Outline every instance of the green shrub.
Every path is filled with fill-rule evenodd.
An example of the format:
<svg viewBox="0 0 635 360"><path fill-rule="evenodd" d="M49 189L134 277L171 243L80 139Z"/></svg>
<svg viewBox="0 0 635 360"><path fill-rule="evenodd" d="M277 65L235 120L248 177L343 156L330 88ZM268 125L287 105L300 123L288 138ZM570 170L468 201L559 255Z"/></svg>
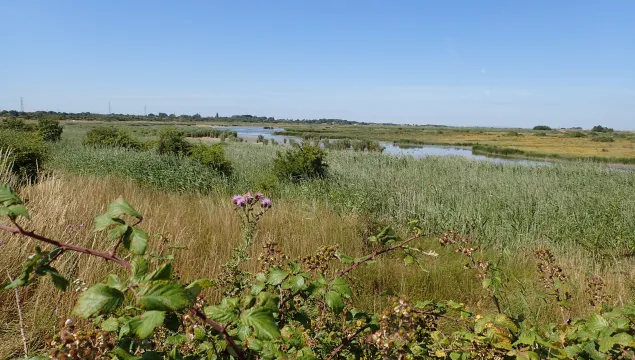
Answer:
<svg viewBox="0 0 635 360"><path fill-rule="evenodd" d="M607 136L597 136L592 138L592 141L597 142L613 142L615 141L613 137Z"/></svg>
<svg viewBox="0 0 635 360"><path fill-rule="evenodd" d="M3 120L0 124L0 129L20 131L31 131L35 130L33 126L34 125L26 124L22 119L16 118L8 118Z"/></svg>
<svg viewBox="0 0 635 360"><path fill-rule="evenodd" d="M83 142L84 146L101 147L124 148L134 150L139 150L143 147L137 140L132 138L129 134L122 129L105 126L100 126L91 130L87 133L86 138Z"/></svg>
<svg viewBox="0 0 635 360"><path fill-rule="evenodd" d="M43 118L38 121L37 128L36 126L38 132L44 141L56 142L60 140L63 131L63 127L59 125L59 121Z"/></svg>
<svg viewBox="0 0 635 360"><path fill-rule="evenodd" d="M13 130L2 130L0 133L0 149L11 152L10 159L13 163L11 169L13 173L23 180L34 181L37 177L38 171L48 154L48 150L38 133L32 132Z"/></svg>
<svg viewBox="0 0 635 360"><path fill-rule="evenodd" d="M608 127L604 127L600 125L597 125L592 128L593 133L594 132L612 132L615 130L613 129Z"/></svg>
<svg viewBox="0 0 635 360"><path fill-rule="evenodd" d="M538 132L533 135L535 136L543 137L547 136L547 133L546 132Z"/></svg>
<svg viewBox="0 0 635 360"><path fill-rule="evenodd" d="M190 155L191 157L205 165L207 165L224 175L229 176L233 171L233 167L229 159L227 158L223 144L207 145L203 144L199 144L192 147Z"/></svg>
<svg viewBox="0 0 635 360"><path fill-rule="evenodd" d="M573 132L568 132L566 133L566 137L577 138L581 138L586 137L586 134L582 132L576 131L571 131Z"/></svg>
<svg viewBox="0 0 635 360"><path fill-rule="evenodd" d="M326 176L328 166L325 161L327 153L318 146L306 144L297 148L283 152L277 152L277 158L274 159L274 173L281 179L288 179L292 181L298 181L316 178L322 178Z"/></svg>
<svg viewBox="0 0 635 360"><path fill-rule="evenodd" d="M354 151L360 151L379 152L383 152L384 148L377 141L365 140L356 140L352 142L352 147Z"/></svg>
<svg viewBox="0 0 635 360"><path fill-rule="evenodd" d="M184 133L180 131L173 127L167 127L160 130L157 134L158 137L157 150L159 154L189 155L191 148L191 144L185 140Z"/></svg>
<svg viewBox="0 0 635 360"><path fill-rule="evenodd" d="M533 130L537 130L548 131L552 130L549 126L543 125L538 125L533 128Z"/></svg>
<svg viewBox="0 0 635 360"><path fill-rule="evenodd" d="M516 131L510 131L505 134L508 136L521 136L521 134Z"/></svg>

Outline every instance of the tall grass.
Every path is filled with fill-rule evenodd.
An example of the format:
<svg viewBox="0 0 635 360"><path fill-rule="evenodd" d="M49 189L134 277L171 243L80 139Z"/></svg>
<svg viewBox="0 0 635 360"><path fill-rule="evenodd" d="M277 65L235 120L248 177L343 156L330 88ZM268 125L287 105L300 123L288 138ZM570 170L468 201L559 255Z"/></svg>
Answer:
<svg viewBox="0 0 635 360"><path fill-rule="evenodd" d="M635 250L635 178L632 172L612 169L583 162L566 163L538 167L481 162L458 158L433 158L420 159L387 156L381 154L332 151L328 156L330 177L297 185L276 180L272 168L277 149L250 144L232 144L226 149L236 169L231 178L224 178L205 166L178 157L164 157L148 152L137 153L117 150L102 150L64 151L56 153L52 166L75 173L102 176L113 174L158 188L192 192L230 194L253 190L265 190L276 198L298 200L305 204L324 204L337 213L354 213L380 220L401 223L414 218L419 219L429 233L438 234L450 228L469 234L483 244L495 249L516 249L529 246L544 245L560 248L580 247L599 257L625 256Z"/></svg>
<svg viewBox="0 0 635 360"><path fill-rule="evenodd" d="M24 227L55 239L100 249L112 248L113 242L107 236L91 232L94 216L104 212L107 204L121 194L144 215L143 229L151 235L153 247L176 254L175 268L184 282L199 278L215 278L241 238L237 220L228 196L221 195L179 194L150 188L113 177L100 178L72 175L57 175L22 190L22 195L28 198L32 220L23 222ZM356 296L357 306L378 311L385 307L385 299L378 294L388 289L419 299L452 299L466 303L484 314L494 309L480 307L480 301L486 294L476 277L463 269L465 259L438 245L435 237L420 240L418 246L439 252L438 258L429 258L424 264L426 273L415 267L405 267L400 259L382 258L375 264L366 266L353 274L353 280L359 285L360 291ZM261 252L260 245L269 240L276 240L291 259L295 260L315 252L320 246L335 244L345 253L356 257L368 252L363 240L363 217L354 213L335 213L328 202L315 202L299 197L294 199L274 199L274 208L260 224L251 253L253 261L247 265L252 271L257 268L256 258ZM523 312L536 319L549 319L556 315L556 309L533 295L539 288L535 270L536 264L530 251L519 250L514 252L486 251L493 258L502 257L501 267L506 286L505 309L510 313ZM27 335L32 349L43 345L44 341L57 331L71 312L77 293L73 290L60 294L46 278L36 284L21 290ZM584 280L588 273L601 274L609 284L608 291L616 301L633 296L630 285L633 274L624 264L628 261L620 260L612 267L593 268L593 260L572 248L560 259L574 286L573 312L579 315L590 310L584 299ZM100 259L76 254L68 254L55 264L61 273L70 274L70 281L80 280L90 285L103 280L107 273L121 271ZM21 349L13 292L0 292L0 357L10 356ZM36 245L30 240L2 237L4 242L0 273L17 275L23 262ZM207 296L214 300L218 295L211 289ZM428 206L433 207L436 203L431 201Z"/></svg>

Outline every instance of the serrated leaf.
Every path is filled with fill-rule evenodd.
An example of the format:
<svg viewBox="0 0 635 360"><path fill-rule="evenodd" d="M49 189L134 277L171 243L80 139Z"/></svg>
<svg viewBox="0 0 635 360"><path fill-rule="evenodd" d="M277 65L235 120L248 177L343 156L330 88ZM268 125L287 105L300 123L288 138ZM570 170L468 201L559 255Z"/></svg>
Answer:
<svg viewBox="0 0 635 360"><path fill-rule="evenodd" d="M160 266L154 271L147 276L146 280L150 281L161 280L170 280L172 277L173 269L173 265L170 263L165 263Z"/></svg>
<svg viewBox="0 0 635 360"><path fill-rule="evenodd" d="M129 226L125 224L122 224L117 226L110 230L108 234L110 239L119 239L124 236L127 232L131 231Z"/></svg>
<svg viewBox="0 0 635 360"><path fill-rule="evenodd" d="M120 291L107 285L99 282L82 293L77 301L74 311L77 315L86 318L102 314L107 314L113 312L122 305L124 298L124 294Z"/></svg>
<svg viewBox="0 0 635 360"><path fill-rule="evenodd" d="M191 283L185 288L192 298L196 298L200 293L203 290L216 284L213 281L205 279L198 279Z"/></svg>
<svg viewBox="0 0 635 360"><path fill-rule="evenodd" d="M101 327L102 330L109 332L114 332L118 331L119 327L119 323L117 318L112 317L102 322Z"/></svg>
<svg viewBox="0 0 635 360"><path fill-rule="evenodd" d="M341 262L346 265L350 265L353 264L354 260L355 259L350 256L343 254L342 255L341 253L336 255L337 257L340 261Z"/></svg>
<svg viewBox="0 0 635 360"><path fill-rule="evenodd" d="M330 284L332 289L334 290L346 298L350 298L353 295L351 290L348 284L344 278L342 277L337 277L337 278L333 280Z"/></svg>
<svg viewBox="0 0 635 360"><path fill-rule="evenodd" d="M204 312L207 317L213 320L223 323L231 323L237 320L239 312L238 306L239 304L238 299L232 298L224 298L219 305L213 306L209 306L204 308Z"/></svg>
<svg viewBox="0 0 635 360"><path fill-rule="evenodd" d="M607 327L609 326L609 322L600 315L595 313L593 314L592 314L589 320L586 325L587 329L592 332L598 332L603 330Z"/></svg>
<svg viewBox="0 0 635 360"><path fill-rule="evenodd" d="M132 232L130 238L129 250L138 255L144 255L148 244L148 236L146 232L140 229L136 228L132 228Z"/></svg>
<svg viewBox="0 0 635 360"><path fill-rule="evenodd" d="M151 336L154 332L155 328L161 326L165 319L165 311L147 311L142 314L137 318L133 319L130 324L133 331L140 339L145 339Z"/></svg>
<svg viewBox="0 0 635 360"><path fill-rule="evenodd" d="M23 203L15 190L6 184L0 184L0 203L6 207L13 205L21 204Z"/></svg>
<svg viewBox="0 0 635 360"><path fill-rule="evenodd" d="M252 308L243 313L241 317L241 322L245 325L253 328L255 337L262 340L272 340L277 338L280 336L280 332L270 309L262 308Z"/></svg>
<svg viewBox="0 0 635 360"><path fill-rule="evenodd" d="M47 266L49 268L45 271L49 274L53 283L56 288L62 291L66 291L67 287L71 283L55 269Z"/></svg>
<svg viewBox="0 0 635 360"><path fill-rule="evenodd" d="M172 311L183 309L191 305L192 299L189 294L181 285L174 283L159 282L152 285L144 291L142 293L137 300L137 305L145 310Z"/></svg>
<svg viewBox="0 0 635 360"><path fill-rule="evenodd" d="M21 216L25 218L30 220L30 216L25 206L21 205L12 205L5 208L0 209L1 210L6 210L6 215L7 215L12 219L14 220Z"/></svg>
<svg viewBox="0 0 635 360"><path fill-rule="evenodd" d="M94 227L94 231L100 231L105 229L113 225L119 225L124 224L124 221L120 219L113 219L107 212L106 214L100 215L96 217L95 216Z"/></svg>
<svg viewBox="0 0 635 360"><path fill-rule="evenodd" d="M304 277L300 275L296 275L291 277L285 281L282 285L283 290L284 289L290 289L294 292L296 292L303 288L305 284L305 279Z"/></svg>
<svg viewBox="0 0 635 360"><path fill-rule="evenodd" d="M138 282L144 279L147 275L149 267L147 260L141 256L137 256L131 261L132 279L134 282Z"/></svg>
<svg viewBox="0 0 635 360"><path fill-rule="evenodd" d="M341 313L341 312L344 308L344 302L343 302L341 294L335 291L330 291L326 293L325 298L327 305L337 314Z"/></svg>
<svg viewBox="0 0 635 360"><path fill-rule="evenodd" d="M287 276L288 276L287 272L279 268L272 268L270 272L269 277L268 283L271 285L276 286L282 283Z"/></svg>
<svg viewBox="0 0 635 360"><path fill-rule="evenodd" d="M143 218L140 213L133 209L131 205L122 198L124 197L120 197L108 206L108 212L113 218L117 218L123 215L127 215L135 217L140 220Z"/></svg>

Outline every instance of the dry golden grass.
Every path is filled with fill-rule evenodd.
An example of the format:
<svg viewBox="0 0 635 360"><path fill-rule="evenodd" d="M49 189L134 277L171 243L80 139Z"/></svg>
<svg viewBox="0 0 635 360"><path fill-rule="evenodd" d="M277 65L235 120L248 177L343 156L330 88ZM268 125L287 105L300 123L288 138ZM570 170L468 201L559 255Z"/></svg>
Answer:
<svg viewBox="0 0 635 360"><path fill-rule="evenodd" d="M33 218L25 227L55 239L106 250L114 244L104 236L91 231L94 217L104 212L108 203L121 194L146 217L141 226L151 235L161 234L169 240L169 245L185 245L187 250L173 250L177 257L175 268L184 282L199 278L215 278L231 255L231 251L240 241L237 216L229 199L167 193L140 187L130 182L116 179L99 179L66 175L47 179L23 191ZM452 299L467 303L484 312L493 310L479 282L469 271L461 269L465 259L438 245L435 239L421 240L420 246L439 252L438 258L425 258L426 273L414 266L405 267L399 258L382 258L376 264L365 267L353 274L353 281L358 285L355 300L359 306L379 311L384 306L378 292L391 288L400 293L423 299ZM362 221L354 215L337 215L319 203L307 204L274 200L274 207L259 226L251 258L257 259L262 242L275 239L293 260L310 254L322 245L337 244L343 252L355 256L367 253L360 234ZM30 348L40 348L70 314L77 294L74 290L62 293L54 289L48 279L20 290ZM525 253L507 255L503 264L507 298L511 311L522 311L532 318L551 320L557 314L553 304L545 303L534 295L537 288L536 263L529 248ZM57 268L71 280L80 279L89 285L103 280L108 272L122 271L103 260L76 254L65 254L56 264ZM0 293L0 358L16 354L21 348L14 293L5 291ZM22 263L36 246L32 241L1 234L0 274L18 274ZM591 260L579 254L567 254L562 264L571 277L575 294L574 313L580 315L590 310L583 297L586 272L579 269L589 269ZM625 284L632 283L633 270L619 271L630 268L617 262L614 267L598 271L609 284L614 303L631 298L632 293ZM154 238L150 249L171 250ZM247 267L256 271L258 264L253 260ZM213 301L219 297L212 291L208 294Z"/></svg>

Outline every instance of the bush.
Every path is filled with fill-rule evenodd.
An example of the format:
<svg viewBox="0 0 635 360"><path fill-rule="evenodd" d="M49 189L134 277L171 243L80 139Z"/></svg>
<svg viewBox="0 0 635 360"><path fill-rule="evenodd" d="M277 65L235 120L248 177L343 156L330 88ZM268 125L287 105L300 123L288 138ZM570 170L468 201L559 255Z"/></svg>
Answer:
<svg viewBox="0 0 635 360"><path fill-rule="evenodd" d="M283 152L277 152L277 158L274 159L274 173L281 179L288 179L292 181L298 181L316 178L322 178L326 176L328 166L325 161L327 153L318 146L306 144L297 148Z"/></svg>
<svg viewBox="0 0 635 360"><path fill-rule="evenodd" d="M38 171L48 154L48 150L38 133L34 132L11 130L4 130L0 132L0 149L11 152L10 160L13 164L10 170L22 180L34 181L37 177Z"/></svg>
<svg viewBox="0 0 635 360"><path fill-rule="evenodd" d="M353 141L352 146L352 147L354 151L356 151L383 152L384 148L379 143L375 141L365 140L357 140Z"/></svg>
<svg viewBox="0 0 635 360"><path fill-rule="evenodd" d="M103 147L124 148L134 150L140 150L142 147L138 141L134 139L126 132L124 130L113 127L100 126L91 130L87 133L86 138L83 142L83 145L95 147Z"/></svg>
<svg viewBox="0 0 635 360"><path fill-rule="evenodd" d="M592 128L593 133L594 132L613 132L614 130L614 129L606 127L604 127L600 125L597 125Z"/></svg>
<svg viewBox="0 0 635 360"><path fill-rule="evenodd" d="M59 125L59 121L43 118L38 121L37 130L40 135L44 141L56 142L60 140L63 131L63 127Z"/></svg>
<svg viewBox="0 0 635 360"><path fill-rule="evenodd" d="M532 129L535 130L548 131L552 130L549 126L543 125L540 125L536 126Z"/></svg>
<svg viewBox="0 0 635 360"><path fill-rule="evenodd" d="M597 136L592 138L592 141L597 142L613 142L615 141L613 137L607 136Z"/></svg>
<svg viewBox="0 0 635 360"><path fill-rule="evenodd" d="M185 140L184 133L180 131L173 127L167 127L162 129L157 133L158 137L157 150L159 154L189 155L191 148L191 144Z"/></svg>
<svg viewBox="0 0 635 360"><path fill-rule="evenodd" d="M26 124L22 119L14 118L7 118L0 123L0 129L20 131L31 131L35 130L33 126L34 125Z"/></svg>
<svg viewBox="0 0 635 360"><path fill-rule="evenodd" d="M535 136L543 137L547 136L547 133L546 132L538 132L533 135Z"/></svg>
<svg viewBox="0 0 635 360"><path fill-rule="evenodd" d="M576 131L572 131L574 132L568 132L566 133L566 137L577 138L581 138L586 137L586 134L582 132Z"/></svg>
<svg viewBox="0 0 635 360"><path fill-rule="evenodd" d="M227 158L223 144L216 144L211 146L203 144L198 144L191 148L190 156L194 159L205 165L207 165L224 175L229 176L233 171L233 167L229 159Z"/></svg>

